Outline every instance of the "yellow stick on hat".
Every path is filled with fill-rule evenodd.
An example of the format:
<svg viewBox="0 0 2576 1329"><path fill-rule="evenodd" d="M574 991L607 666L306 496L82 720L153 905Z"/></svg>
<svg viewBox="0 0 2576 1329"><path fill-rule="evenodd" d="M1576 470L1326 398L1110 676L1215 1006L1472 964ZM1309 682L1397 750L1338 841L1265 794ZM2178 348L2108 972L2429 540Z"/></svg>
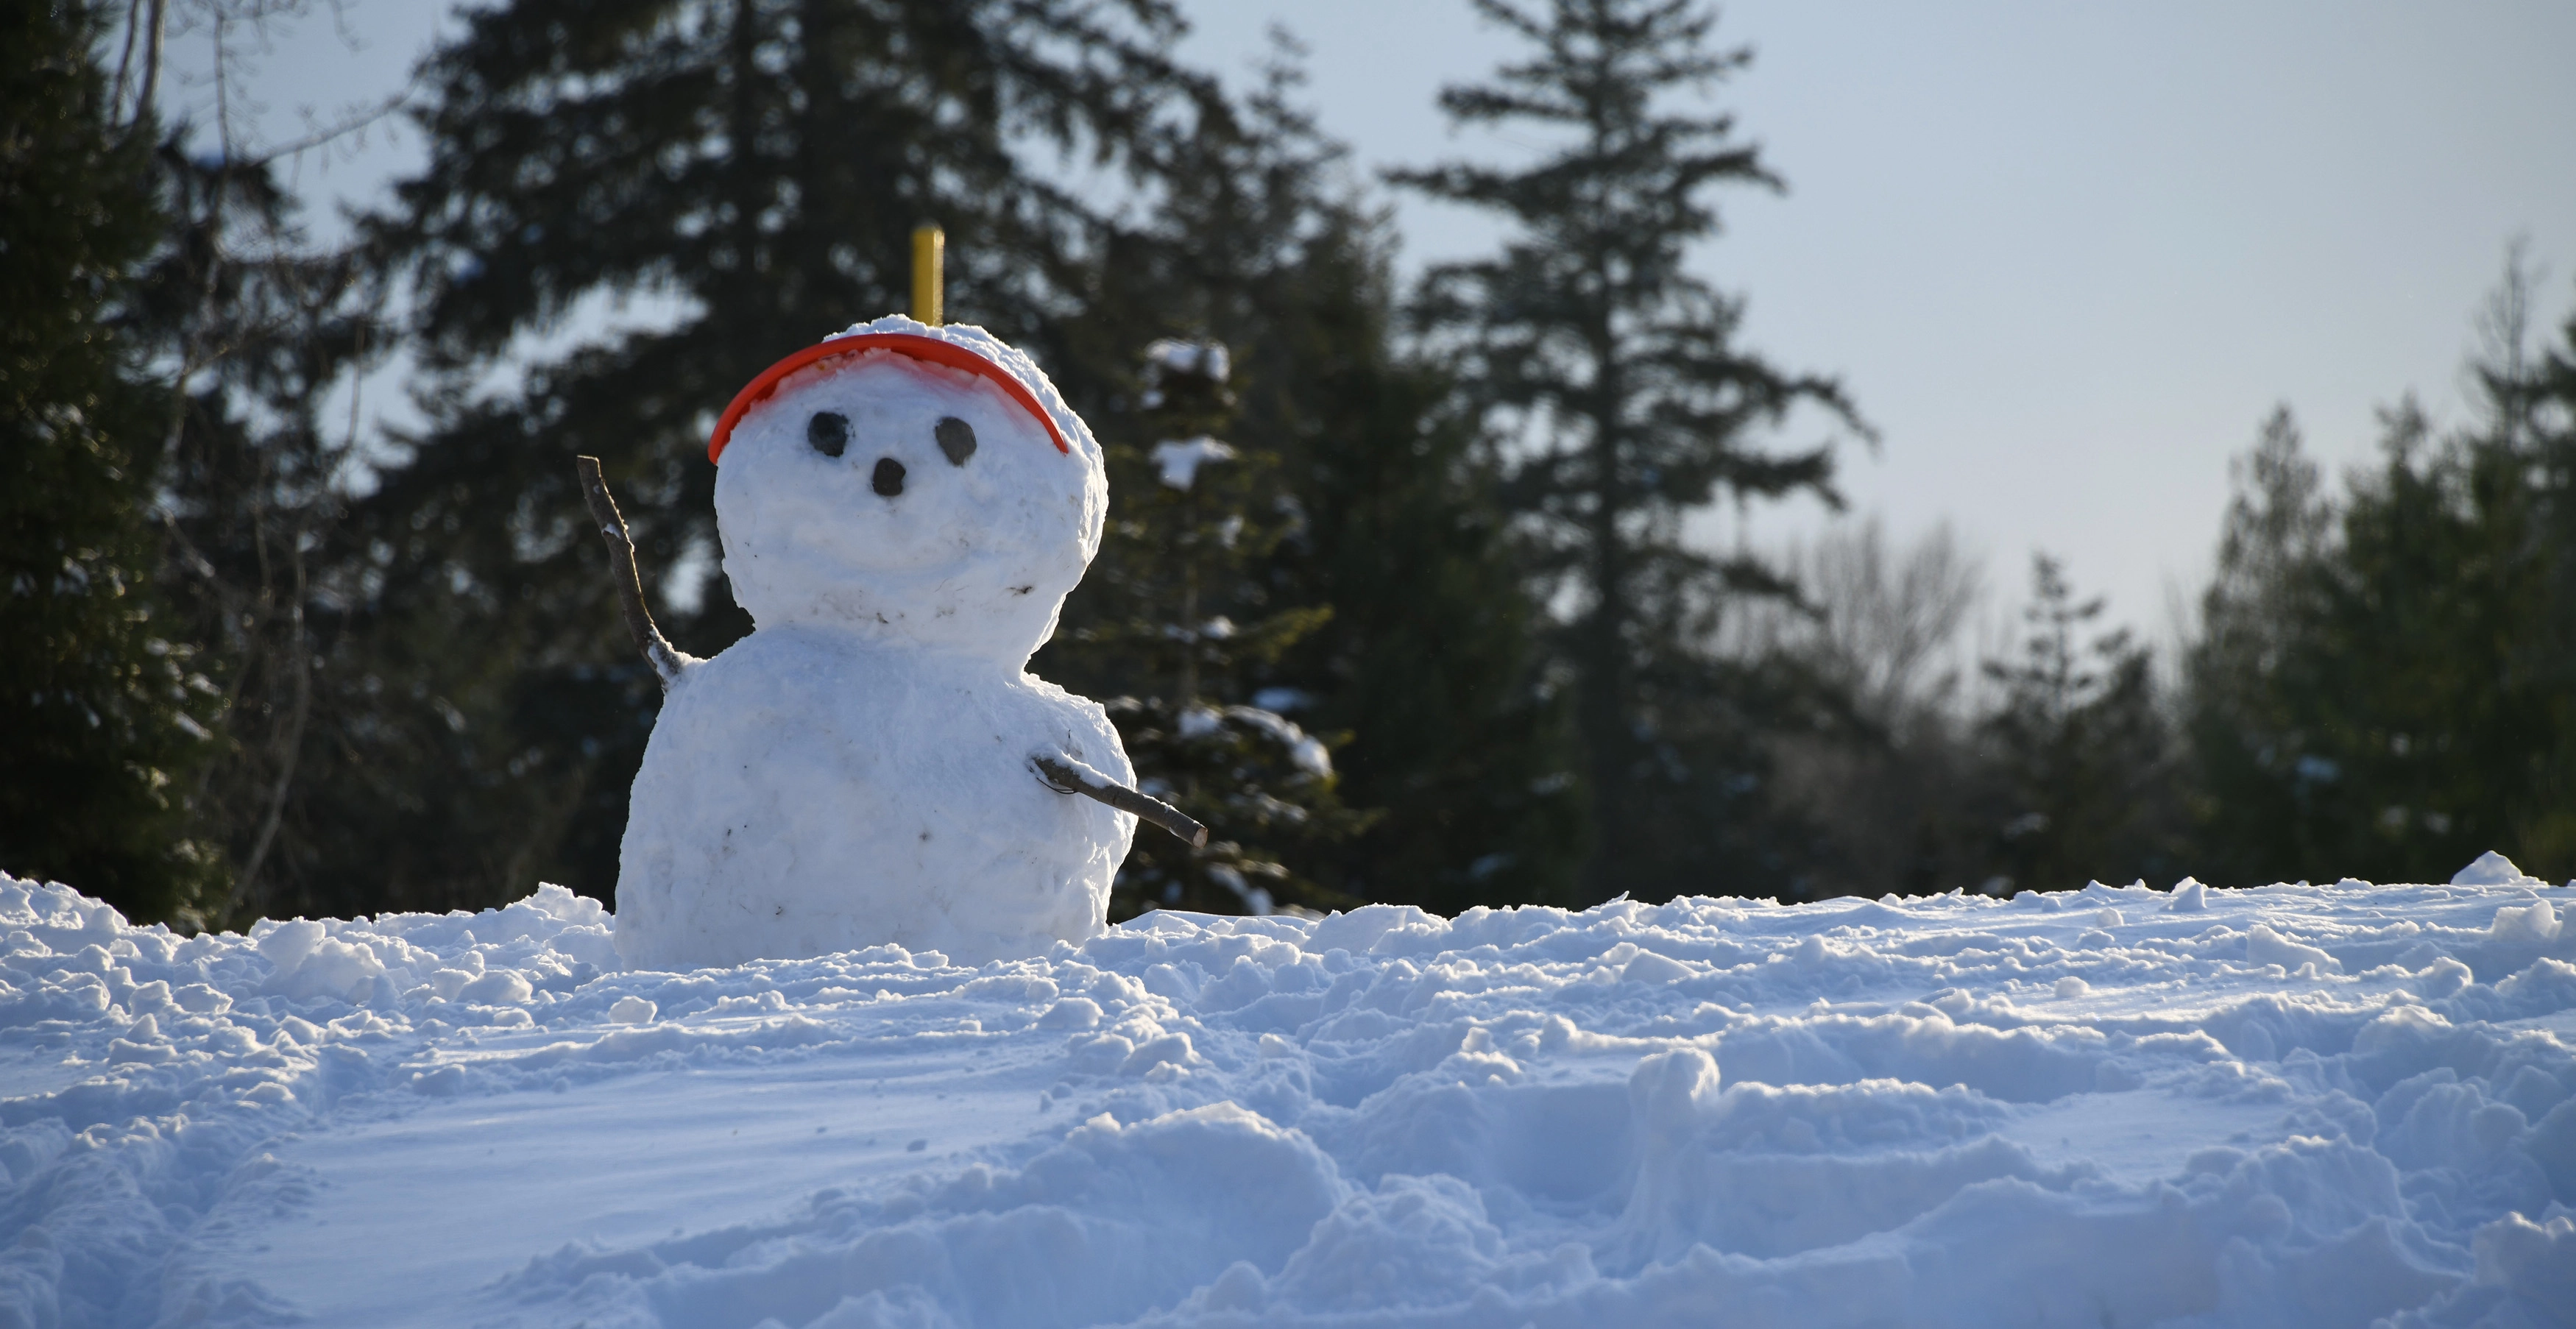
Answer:
<svg viewBox="0 0 2576 1329"><path fill-rule="evenodd" d="M912 316L921 323L938 327L943 321L944 281L944 232L937 224L923 224L913 231Z"/></svg>

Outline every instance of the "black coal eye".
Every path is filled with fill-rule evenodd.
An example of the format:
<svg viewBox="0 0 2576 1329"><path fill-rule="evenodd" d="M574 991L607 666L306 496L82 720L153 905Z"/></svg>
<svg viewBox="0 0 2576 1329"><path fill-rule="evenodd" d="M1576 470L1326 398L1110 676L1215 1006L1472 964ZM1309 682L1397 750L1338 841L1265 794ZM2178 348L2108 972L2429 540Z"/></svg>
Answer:
<svg viewBox="0 0 2576 1329"><path fill-rule="evenodd" d="M809 445L816 451L830 457L838 458L843 455L850 437L849 422L845 416L832 412L817 412L809 419L807 433Z"/></svg>
<svg viewBox="0 0 2576 1329"><path fill-rule="evenodd" d="M976 450L977 442L974 430L967 422L954 416L941 418L934 427L934 434L937 444L952 465L963 466Z"/></svg>

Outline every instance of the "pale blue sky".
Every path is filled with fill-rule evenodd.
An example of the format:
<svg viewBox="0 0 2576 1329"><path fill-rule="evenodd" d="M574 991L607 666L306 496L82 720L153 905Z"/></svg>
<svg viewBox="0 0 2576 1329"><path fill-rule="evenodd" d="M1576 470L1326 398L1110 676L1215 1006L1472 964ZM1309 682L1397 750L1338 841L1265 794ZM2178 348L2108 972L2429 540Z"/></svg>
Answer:
<svg viewBox="0 0 2576 1329"><path fill-rule="evenodd" d="M1848 454L1843 480L1856 512L1881 514L1900 535L1949 519L1986 556L2003 600L2019 595L2032 548L2063 554L2081 588L2110 594L2113 615L2165 636L2171 599L2197 593L2227 494L2226 465L2276 401L2293 405L2319 455L2346 465L2372 457L2373 410L2412 390L2442 419L2460 416L2457 374L2474 310L2519 234L2548 274L2540 310L2551 332L2568 314L2576 281L2576 5L2548 2L2222 4L1833 3L1746 0L1725 6L1720 37L1756 47L1755 65L1715 95L1791 184L1789 194L1721 200L1729 231L1697 258L1702 273L1749 300L1747 341L1787 366L1839 374L1885 442ZM1193 0L1189 56L1232 74L1246 73L1272 21L1287 23L1312 50L1310 100L1364 170L1460 155L1507 162L1535 151L1529 138L1448 133L1432 101L1441 83L1481 77L1515 45L1455 0ZM303 107L326 111L392 92L435 22L431 6L349 0L345 25L367 45L355 54L333 41L328 10L285 27L259 81L269 137L291 136ZM1480 251L1499 235L1485 217L1400 199L1407 265ZM376 134L358 159L308 163L306 181L327 193L365 194L417 144ZM1803 507L1756 513L1757 539L1784 539L1819 520ZM173 56L200 63L201 34L177 38Z"/></svg>
<svg viewBox="0 0 2576 1329"><path fill-rule="evenodd" d="M2226 464L2277 401L2292 404L2318 454L2349 464L2373 457L2374 409L2412 389L2439 415L2458 418L2457 374L2475 305L2500 276L2508 241L2521 234L2550 273L2541 304L2554 332L2576 284L2576 6L2562 3L1923 4L1748 0L1724 6L1720 36L1756 47L1754 66L1716 94L1791 186L1784 198L1748 193L1722 205L1729 233L1704 251L1698 269L1749 300L1747 341L1786 365L1839 374L1885 441L1848 456L1843 482L1856 512L1880 512L1899 533L1948 519L1985 552L2006 600L2020 594L2032 548L2065 555L2081 587L2111 594L2113 614L2163 635L2168 587L2192 597L2205 577L2227 493ZM1239 69L1275 19L1308 42L1321 121L1374 165L1465 155L1504 161L1531 150L1477 132L1451 136L1430 100L1440 82L1479 78L1515 46L1452 0L1237 0L1196 6L1200 60ZM1474 253L1497 235L1481 217L1408 200L1401 225L1415 260ZM1812 511L1757 514L1761 538L1809 528Z"/></svg>

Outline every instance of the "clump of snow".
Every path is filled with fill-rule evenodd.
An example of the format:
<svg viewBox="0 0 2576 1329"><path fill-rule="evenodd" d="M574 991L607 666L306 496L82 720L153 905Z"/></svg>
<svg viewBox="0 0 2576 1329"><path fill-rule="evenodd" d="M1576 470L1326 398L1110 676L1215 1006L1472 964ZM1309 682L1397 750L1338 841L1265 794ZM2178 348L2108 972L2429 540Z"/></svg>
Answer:
<svg viewBox="0 0 2576 1329"><path fill-rule="evenodd" d="M1317 700L1314 695L1301 689L1282 687L1267 687L1253 693L1252 704L1260 708L1276 712L1284 712L1303 709L1313 706Z"/></svg>
<svg viewBox="0 0 2576 1329"><path fill-rule="evenodd" d="M824 954L889 942L971 963L1026 956L1101 931L1111 880L1131 841L1135 818L1041 784L1032 757L1070 758L1127 785L1135 776L1103 707L1025 673L1098 545L1106 508L1106 476L1098 444L1027 357L971 326L931 328L897 316L849 330L935 337L975 352L1010 372L1048 412L1071 451L1060 451L1041 420L985 376L879 349L795 372L737 424L716 475L715 502L727 578L758 630L711 660L687 662L668 690L631 793L620 867L618 949L634 966L676 968Z"/></svg>
<svg viewBox="0 0 2576 1329"><path fill-rule="evenodd" d="M1233 705L1224 708L1220 714L1202 709L1183 714L1183 733L1204 732L1215 728L1220 716L1260 731L1287 752L1291 763L1309 774L1320 778L1332 775L1330 752L1322 742L1274 711L1257 706ZM1194 715L1207 715L1195 732L1190 727Z"/></svg>
<svg viewBox="0 0 2576 1329"><path fill-rule="evenodd" d="M2564 925L2547 900L2537 900L2525 906L2505 906L2498 909L2491 926L2491 936L2498 941L2519 940L2544 943L2556 939Z"/></svg>
<svg viewBox="0 0 2576 1329"><path fill-rule="evenodd" d="M2543 885L2540 881L2525 874L2506 856L2491 849L2456 873L2450 883L2454 885Z"/></svg>
<svg viewBox="0 0 2576 1329"><path fill-rule="evenodd" d="M1202 377L1221 383L1230 376L1230 351L1222 342L1156 339L1145 348L1144 357L1149 367L1156 371Z"/></svg>
<svg viewBox="0 0 2576 1329"><path fill-rule="evenodd" d="M1232 446L1207 436L1197 436L1188 439L1164 441L1156 445L1151 455L1158 470L1161 483L1170 488L1187 491L1193 487L1197 470L1204 464L1232 459L1239 454Z"/></svg>
<svg viewBox="0 0 2576 1329"><path fill-rule="evenodd" d="M174 937L62 888L0 879L0 1322L549 1325L1603 1325L1741 1320L1786 1325L2513 1325L2565 1323L2576 1281L2576 936L2495 920L2561 899L2523 884L2282 886L2196 895L2097 885L2051 897L1840 900L1791 908L1726 898L1434 915L1379 905L1319 920L1156 914L1036 958L967 967L896 946L679 974L617 970L612 916L556 887L487 913L263 923L248 936Z"/></svg>

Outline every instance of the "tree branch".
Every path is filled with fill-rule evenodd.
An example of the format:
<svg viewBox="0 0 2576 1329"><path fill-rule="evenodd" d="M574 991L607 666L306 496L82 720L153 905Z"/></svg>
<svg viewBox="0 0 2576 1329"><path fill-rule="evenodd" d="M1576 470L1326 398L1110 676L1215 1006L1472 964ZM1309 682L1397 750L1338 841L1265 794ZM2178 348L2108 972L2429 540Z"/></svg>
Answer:
<svg viewBox="0 0 2576 1329"><path fill-rule="evenodd" d="M598 458L590 456L576 456L576 468L586 502L612 558L611 573L627 628L639 651L650 661L665 691L681 673L683 658L660 632L645 604L633 544L621 515L604 482Z"/></svg>
<svg viewBox="0 0 2576 1329"><path fill-rule="evenodd" d="M1205 848L1209 835L1206 827L1170 805L1115 782L1069 758L1039 754L1032 757L1032 765L1044 783L1061 794L1081 794L1160 826L1196 848Z"/></svg>

